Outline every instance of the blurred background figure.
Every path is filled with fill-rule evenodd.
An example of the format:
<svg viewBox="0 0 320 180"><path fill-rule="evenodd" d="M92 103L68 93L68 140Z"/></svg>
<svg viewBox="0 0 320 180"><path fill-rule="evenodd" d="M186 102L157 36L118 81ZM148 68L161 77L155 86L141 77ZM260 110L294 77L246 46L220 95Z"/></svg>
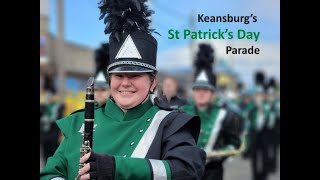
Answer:
<svg viewBox="0 0 320 180"><path fill-rule="evenodd" d="M180 93L179 95L179 88L180 90L179 84L176 78L172 76L167 76L163 79L162 88L162 95L159 95L163 97L161 98L167 98L165 99L168 103L170 108L173 109L177 109L183 105L184 105L188 102L187 101Z"/></svg>
<svg viewBox="0 0 320 180"><path fill-rule="evenodd" d="M43 114L44 114L45 108L45 97L44 93L45 95L44 84L44 78L42 74L40 74L40 120Z"/></svg>
<svg viewBox="0 0 320 180"><path fill-rule="evenodd" d="M240 115L228 109L223 107L216 103L217 97L216 76L211 69L214 62L213 50L211 46L206 44L200 44L199 49L195 63L195 69L196 67L194 82L192 86L193 98L188 104L181 107L181 109L192 115L198 115L201 120L201 129L198 142L198 146L207 152L207 159L205 169L205 173L203 180L224 180L224 168L223 166L226 159L231 156L236 155L241 153L243 121Z"/></svg>
<svg viewBox="0 0 320 180"><path fill-rule="evenodd" d="M254 75L255 89L253 106L248 114L250 121L250 147L252 174L253 180L266 180L269 172L268 163L268 158L269 138L266 128L270 114L270 106L267 101L265 93L266 81L265 73L263 71L257 70Z"/></svg>
<svg viewBox="0 0 320 180"><path fill-rule="evenodd" d="M43 105L43 110L42 115L40 111L40 144L42 144L43 152L44 163L46 162L47 158L53 155L59 144L59 140L61 133L55 122L59 119L63 117L64 108L64 104L60 102L58 98L53 92L50 91L46 93L45 102Z"/></svg>
<svg viewBox="0 0 320 180"><path fill-rule="evenodd" d="M42 159L44 166L48 157L52 156L55 151L60 143L61 133L59 129L55 123L55 121L63 117L64 115L65 106L58 96L56 92L56 88L54 79L51 73L47 72L48 73L40 73L40 148L41 153L40 155Z"/></svg>
<svg viewBox="0 0 320 180"><path fill-rule="evenodd" d="M98 105L101 105L105 103L110 95L110 89L108 81L107 82L108 77L107 72L107 68L109 64L109 44L107 43L103 43L95 52L95 60L96 70L94 88L94 94L96 102L97 100Z"/></svg>
<svg viewBox="0 0 320 180"><path fill-rule="evenodd" d="M43 74L40 73L40 130L39 128L40 132L40 171L45 164L43 154L43 142L41 123L41 118L43 115L45 111L45 105L44 84L44 79Z"/></svg>
<svg viewBox="0 0 320 180"><path fill-rule="evenodd" d="M277 164L279 143L280 137L279 139L280 132L279 134L280 128L280 99L276 97L276 82L275 78L271 77L270 77L266 84L265 92L266 96L266 103L268 103L270 108L270 113L269 118L265 127L266 135L266 141L268 141L267 156L267 168L270 173L275 173L277 170Z"/></svg>
<svg viewBox="0 0 320 180"><path fill-rule="evenodd" d="M251 124L249 116L249 113L251 113L254 107L254 97L253 99L254 94L252 89L245 89L240 93L239 102L239 106L241 113L241 114L244 119L245 125L244 130L244 134L245 148L243 154L242 152L242 157L245 159L247 159L251 157L252 147L250 143L251 143L250 137L251 135L250 130Z"/></svg>
<svg viewBox="0 0 320 180"><path fill-rule="evenodd" d="M107 100L110 95L110 88L102 72L99 72L95 79L94 90L94 97L98 104L98 105L102 105L102 104L106 103Z"/></svg>

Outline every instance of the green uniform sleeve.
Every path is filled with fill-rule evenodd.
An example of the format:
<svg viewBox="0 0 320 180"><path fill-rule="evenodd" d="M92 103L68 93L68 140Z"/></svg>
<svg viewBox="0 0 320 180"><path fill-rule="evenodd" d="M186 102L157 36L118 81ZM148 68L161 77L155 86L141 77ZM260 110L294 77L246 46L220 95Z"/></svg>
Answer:
<svg viewBox="0 0 320 180"><path fill-rule="evenodd" d="M66 139L67 141L66 137L61 143L60 145L53 156L48 158L46 165L44 168L40 173L40 180L49 180L55 177L61 177L65 178L67 174L67 168L66 160L64 157L64 151L66 144Z"/></svg>
<svg viewBox="0 0 320 180"><path fill-rule="evenodd" d="M115 180L130 179L140 180L159 179L164 179L171 180L171 173L169 165L165 160L146 159L140 158L134 158L118 156L115 156L115 162L116 166L115 173Z"/></svg>

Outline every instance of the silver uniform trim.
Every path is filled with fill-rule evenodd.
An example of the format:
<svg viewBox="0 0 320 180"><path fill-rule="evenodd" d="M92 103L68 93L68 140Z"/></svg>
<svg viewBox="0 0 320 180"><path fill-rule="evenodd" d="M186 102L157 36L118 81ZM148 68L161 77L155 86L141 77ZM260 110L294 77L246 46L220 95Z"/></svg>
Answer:
<svg viewBox="0 0 320 180"><path fill-rule="evenodd" d="M222 125L222 123L226 115L227 111L224 109L220 109L218 113L218 114L217 118L215 122L209 138L207 143L204 149L206 151L204 152L208 152L212 151L213 146L215 143L217 138Z"/></svg>
<svg viewBox="0 0 320 180"><path fill-rule="evenodd" d="M55 177L50 180L66 180L64 178L60 177Z"/></svg>
<svg viewBox="0 0 320 180"><path fill-rule="evenodd" d="M95 120L93 119L83 119L87 122L93 122Z"/></svg>
<svg viewBox="0 0 320 180"><path fill-rule="evenodd" d="M160 110L155 114L155 115L150 125L146 131L137 145L131 156L131 157L140 158L145 158L146 155L154 139L160 124L165 117L170 113L170 111Z"/></svg>
<svg viewBox="0 0 320 180"><path fill-rule="evenodd" d="M117 61L119 62L115 62L109 65L107 69L107 72L109 72L109 69L115 66L122 65L129 65L140 66L148 68L156 71L157 69L153 66L149 64L135 61Z"/></svg>
<svg viewBox="0 0 320 180"><path fill-rule="evenodd" d="M153 175L153 180L167 180L167 173L165 167L165 166L161 160L159 160L149 159L150 162L152 167Z"/></svg>

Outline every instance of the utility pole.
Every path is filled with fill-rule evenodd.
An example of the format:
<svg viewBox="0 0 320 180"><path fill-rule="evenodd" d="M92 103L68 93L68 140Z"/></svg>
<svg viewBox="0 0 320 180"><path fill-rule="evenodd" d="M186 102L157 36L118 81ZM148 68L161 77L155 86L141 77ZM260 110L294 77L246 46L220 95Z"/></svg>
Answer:
<svg viewBox="0 0 320 180"><path fill-rule="evenodd" d="M56 63L58 79L58 93L60 100L64 100L65 91L64 87L65 81L64 82L65 77L64 66L64 1L62 0L56 0L57 4L57 21L58 19L57 26L58 26L57 29L58 29L57 34L57 39L56 48L57 56Z"/></svg>
<svg viewBox="0 0 320 180"><path fill-rule="evenodd" d="M190 55L191 65L192 69L191 84L193 80L193 75L195 72L194 66L193 65L195 58L196 47L195 46L195 41L192 39L190 39L190 52L189 50ZM194 32L195 30L196 32L195 14L193 10L192 9L190 15L189 19L190 31Z"/></svg>

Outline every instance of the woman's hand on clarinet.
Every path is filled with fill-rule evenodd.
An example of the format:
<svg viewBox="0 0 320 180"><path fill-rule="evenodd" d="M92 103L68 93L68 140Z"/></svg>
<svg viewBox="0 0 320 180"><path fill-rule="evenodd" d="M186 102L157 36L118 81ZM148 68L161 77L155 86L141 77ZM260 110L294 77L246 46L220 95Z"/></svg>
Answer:
<svg viewBox="0 0 320 180"><path fill-rule="evenodd" d="M82 157L80 160L80 163L86 163L84 167L79 170L79 175L82 177L79 179L84 180L94 179L99 180L112 180L114 179L115 167L115 160L113 156L105 154L99 154L92 152L90 152Z"/></svg>

